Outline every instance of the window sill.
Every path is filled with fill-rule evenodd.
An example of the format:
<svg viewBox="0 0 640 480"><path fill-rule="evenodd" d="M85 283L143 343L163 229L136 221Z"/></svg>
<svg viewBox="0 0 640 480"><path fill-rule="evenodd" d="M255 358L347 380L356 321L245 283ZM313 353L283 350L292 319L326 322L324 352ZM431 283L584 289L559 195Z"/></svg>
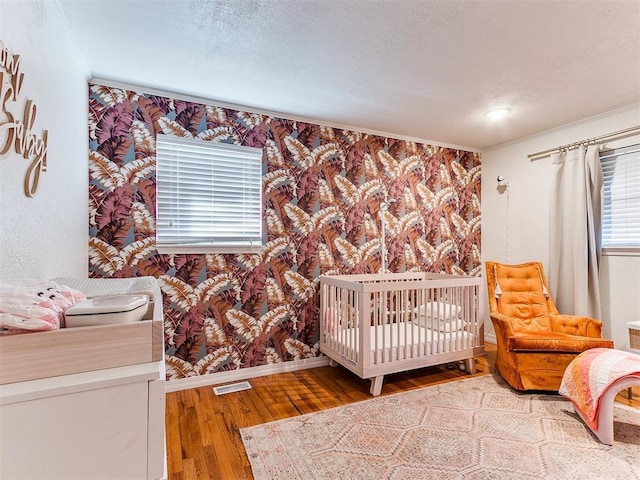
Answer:
<svg viewBox="0 0 640 480"><path fill-rule="evenodd" d="M202 245L192 246L186 245L179 246L156 246L157 253L166 254L258 254L262 248L262 245L246 246L212 246Z"/></svg>
<svg viewBox="0 0 640 480"><path fill-rule="evenodd" d="M626 247L624 248L603 248L601 254L601 255L606 256L623 256L640 257L640 247Z"/></svg>

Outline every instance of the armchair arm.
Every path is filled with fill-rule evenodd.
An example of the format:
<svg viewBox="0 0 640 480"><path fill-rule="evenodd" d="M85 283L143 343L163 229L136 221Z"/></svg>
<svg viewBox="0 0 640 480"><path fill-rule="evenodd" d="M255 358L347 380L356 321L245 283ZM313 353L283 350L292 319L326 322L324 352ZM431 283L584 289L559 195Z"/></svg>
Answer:
<svg viewBox="0 0 640 480"><path fill-rule="evenodd" d="M602 334L602 322L594 318L570 315L564 315L560 314L556 315L550 315L551 323L551 330L554 332L597 338L601 338Z"/></svg>
<svg viewBox="0 0 640 480"><path fill-rule="evenodd" d="M508 338L514 335L514 331L511 318L501 313L494 312L489 314L493 325L496 338L496 343L498 351L506 351Z"/></svg>
<svg viewBox="0 0 640 480"><path fill-rule="evenodd" d="M510 317L500 313L494 312L489 314L492 321L496 335L497 336L499 335L506 339L507 338L514 335L514 331Z"/></svg>

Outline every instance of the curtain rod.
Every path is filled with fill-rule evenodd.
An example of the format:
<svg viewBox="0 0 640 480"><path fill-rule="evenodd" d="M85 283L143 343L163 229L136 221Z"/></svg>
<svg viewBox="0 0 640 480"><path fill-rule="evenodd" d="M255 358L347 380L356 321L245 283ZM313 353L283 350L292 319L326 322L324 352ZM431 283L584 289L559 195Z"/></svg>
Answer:
<svg viewBox="0 0 640 480"><path fill-rule="evenodd" d="M547 156L552 153L575 148L581 145L598 143L602 141L623 136L637 132L640 132L640 125L636 126L614 132L607 134L568 144L554 148L527 155L527 157L533 161L540 159L535 157L541 157Z"/></svg>

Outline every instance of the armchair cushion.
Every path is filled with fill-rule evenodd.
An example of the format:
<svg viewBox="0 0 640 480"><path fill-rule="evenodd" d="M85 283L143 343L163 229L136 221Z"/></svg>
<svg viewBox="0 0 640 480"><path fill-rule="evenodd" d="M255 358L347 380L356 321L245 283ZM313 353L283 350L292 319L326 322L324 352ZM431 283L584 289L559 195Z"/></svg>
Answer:
<svg viewBox="0 0 640 480"><path fill-rule="evenodd" d="M530 320L535 319L538 324L540 329L549 329L549 312L544 295L540 292L532 291L524 291L512 292L506 291L500 295L498 302L499 311L503 314L512 317L523 320Z"/></svg>
<svg viewBox="0 0 640 480"><path fill-rule="evenodd" d="M605 339L580 336L554 332L528 332L525 334L517 334L507 338L506 347L508 351L519 352L552 352L579 353L592 348L613 348L613 342Z"/></svg>

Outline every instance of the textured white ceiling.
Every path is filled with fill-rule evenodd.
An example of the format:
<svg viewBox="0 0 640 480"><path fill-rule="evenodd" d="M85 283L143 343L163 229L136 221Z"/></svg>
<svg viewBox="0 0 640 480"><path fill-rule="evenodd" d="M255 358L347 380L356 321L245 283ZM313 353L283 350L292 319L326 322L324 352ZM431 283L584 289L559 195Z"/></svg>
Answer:
<svg viewBox="0 0 640 480"><path fill-rule="evenodd" d="M561 0L518 1L514 0L395 0L59 0L94 77L276 112L284 116L312 118L320 122L481 149L638 102L640 102L640 0L613 1ZM504 105L512 108L512 114L503 121L491 121L483 116L488 109Z"/></svg>

